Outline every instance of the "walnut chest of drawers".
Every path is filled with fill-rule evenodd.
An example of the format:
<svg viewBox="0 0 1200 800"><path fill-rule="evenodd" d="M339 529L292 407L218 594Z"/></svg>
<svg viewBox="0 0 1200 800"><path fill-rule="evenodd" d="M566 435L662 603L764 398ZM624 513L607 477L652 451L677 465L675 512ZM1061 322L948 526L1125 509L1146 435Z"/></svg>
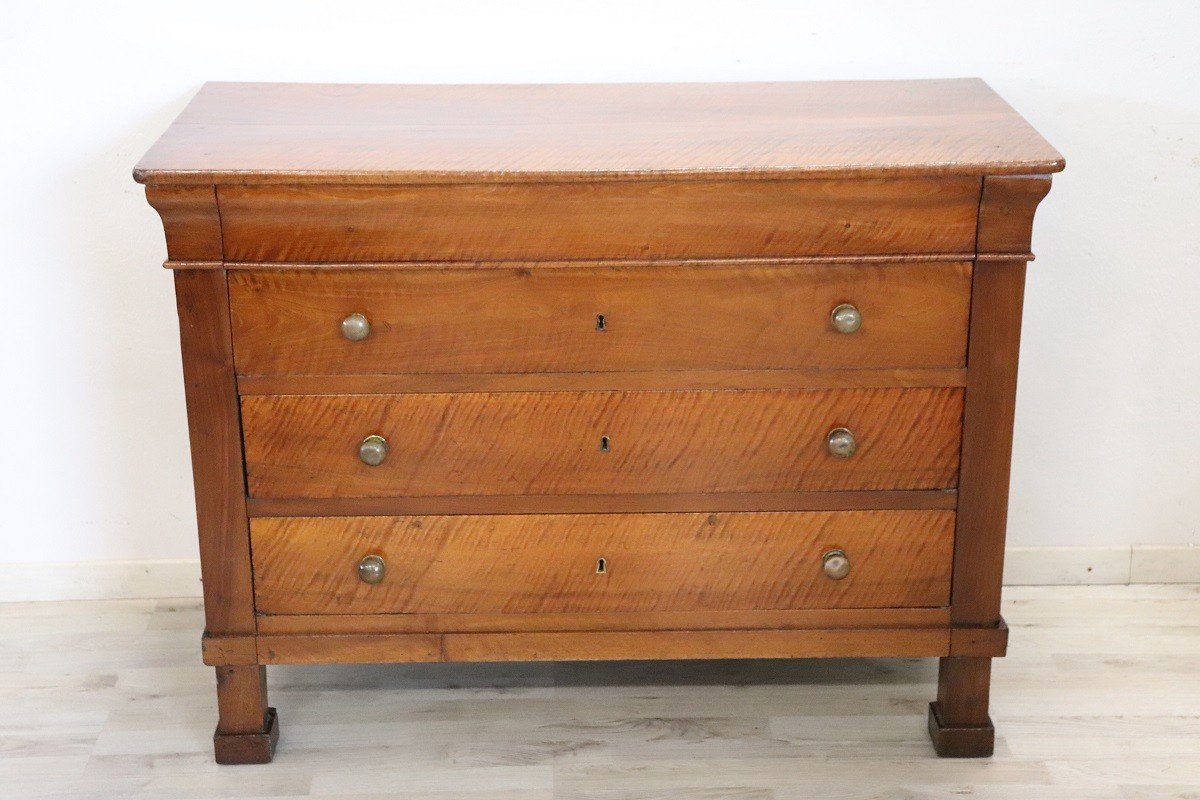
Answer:
<svg viewBox="0 0 1200 800"><path fill-rule="evenodd" d="M975 757L992 751L988 701L991 658L1004 654L1007 633L999 608L1022 293L1034 211L1063 162L1058 153L980 80L787 84L449 87L207 84L134 171L163 220L177 293L205 596L204 660L218 671L217 760L232 763L269 761L279 734L276 712L266 704L265 665L284 663L863 656L940 656L939 688L927 721L938 754Z"/></svg>

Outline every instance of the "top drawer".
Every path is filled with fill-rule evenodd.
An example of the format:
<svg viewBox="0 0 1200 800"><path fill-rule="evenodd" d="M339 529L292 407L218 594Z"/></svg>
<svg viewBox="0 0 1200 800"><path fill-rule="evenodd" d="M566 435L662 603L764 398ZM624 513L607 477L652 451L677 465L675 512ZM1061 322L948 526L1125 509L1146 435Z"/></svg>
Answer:
<svg viewBox="0 0 1200 800"><path fill-rule="evenodd" d="M981 180L970 175L930 178L873 179L609 181L595 183L378 186L218 186L224 257L228 262L280 262L503 261L595 259L771 258L813 256L973 253Z"/></svg>
<svg viewBox="0 0 1200 800"><path fill-rule="evenodd" d="M959 368L965 361L971 270L970 262L933 263L718 266L569 266L560 264L531 268L235 270L230 273L229 293L237 370L241 375L440 374L616 371L835 368ZM840 308L840 330L831 313Z"/></svg>

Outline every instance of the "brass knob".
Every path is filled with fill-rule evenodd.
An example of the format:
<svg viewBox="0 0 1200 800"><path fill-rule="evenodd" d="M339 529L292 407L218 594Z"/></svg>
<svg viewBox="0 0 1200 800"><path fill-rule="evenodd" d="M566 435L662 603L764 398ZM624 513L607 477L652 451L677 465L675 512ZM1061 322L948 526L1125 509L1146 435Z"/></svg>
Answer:
<svg viewBox="0 0 1200 800"><path fill-rule="evenodd" d="M359 445L359 456L361 461L368 466L378 466L384 461L390 451L390 447L384 437L372 434L366 437Z"/></svg>
<svg viewBox="0 0 1200 800"><path fill-rule="evenodd" d="M384 559L378 555L368 555L360 560L357 568L360 579L365 583L373 585L378 584L383 580L386 572L386 565Z"/></svg>
<svg viewBox="0 0 1200 800"><path fill-rule="evenodd" d="M850 334L859 330L862 322L861 312L852 304L844 303L835 307L831 313L831 320L834 327L839 333Z"/></svg>
<svg viewBox="0 0 1200 800"><path fill-rule="evenodd" d="M839 427L830 431L827 437L827 446L830 454L839 458L848 458L854 454L857 448L857 443L854 434L847 428Z"/></svg>
<svg viewBox="0 0 1200 800"><path fill-rule="evenodd" d="M352 341L360 341L368 337L371 331L371 325L366 316L360 313L353 313L341 321L341 332L345 339Z"/></svg>
<svg viewBox="0 0 1200 800"><path fill-rule="evenodd" d="M822 557L822 566L824 574L829 578L833 580L841 580L848 576L851 567L849 558L842 549L833 549L826 552Z"/></svg>

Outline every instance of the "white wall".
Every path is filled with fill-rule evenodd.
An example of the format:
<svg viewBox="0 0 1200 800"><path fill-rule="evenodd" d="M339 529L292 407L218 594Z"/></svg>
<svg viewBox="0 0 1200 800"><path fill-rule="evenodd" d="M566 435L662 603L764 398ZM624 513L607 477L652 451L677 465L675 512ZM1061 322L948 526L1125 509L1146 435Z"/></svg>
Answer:
<svg viewBox="0 0 1200 800"><path fill-rule="evenodd" d="M1200 4L1193 2L953 2L806 4L793 2L343 2L5 3L0 14L0 133L3 389L0 394L0 562L190 558L196 551L175 315L160 223L129 176L133 164L204 80L431 82L671 81L983 76L1068 157L1038 217L1030 275L1017 426L1010 541L1023 546L1200 543L1200 47Z"/></svg>

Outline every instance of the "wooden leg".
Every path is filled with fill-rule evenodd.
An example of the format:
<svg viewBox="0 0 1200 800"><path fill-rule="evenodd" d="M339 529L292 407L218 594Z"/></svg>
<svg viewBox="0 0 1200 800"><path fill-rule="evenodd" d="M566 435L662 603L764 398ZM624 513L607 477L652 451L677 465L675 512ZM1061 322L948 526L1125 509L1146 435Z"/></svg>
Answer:
<svg viewBox="0 0 1200 800"><path fill-rule="evenodd" d="M991 664L991 657L945 657L940 659L938 697L930 706L928 721L929 732L937 755L945 757L984 757L992 755L994 747L994 728L988 714Z"/></svg>
<svg viewBox="0 0 1200 800"><path fill-rule="evenodd" d="M266 670L263 666L252 665L216 666L219 719L214 736L214 748L217 764L254 764L271 762L278 738L278 721L275 709L267 706Z"/></svg>

